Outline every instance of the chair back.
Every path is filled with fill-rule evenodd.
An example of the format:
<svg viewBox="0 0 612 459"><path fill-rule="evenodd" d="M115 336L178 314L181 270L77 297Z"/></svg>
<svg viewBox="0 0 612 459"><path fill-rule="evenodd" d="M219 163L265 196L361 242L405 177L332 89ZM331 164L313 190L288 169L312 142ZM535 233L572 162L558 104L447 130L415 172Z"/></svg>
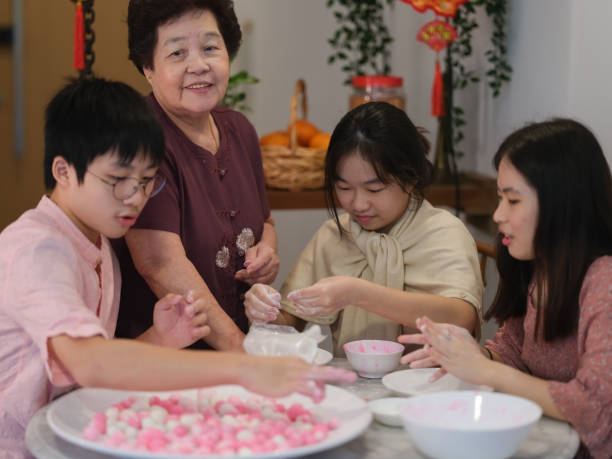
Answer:
<svg viewBox="0 0 612 459"><path fill-rule="evenodd" d="M481 274L484 286L486 286L486 267L487 259L490 258L494 260L496 259L496 255L495 248L493 245L480 241L476 241L477 250L479 255Z"/></svg>

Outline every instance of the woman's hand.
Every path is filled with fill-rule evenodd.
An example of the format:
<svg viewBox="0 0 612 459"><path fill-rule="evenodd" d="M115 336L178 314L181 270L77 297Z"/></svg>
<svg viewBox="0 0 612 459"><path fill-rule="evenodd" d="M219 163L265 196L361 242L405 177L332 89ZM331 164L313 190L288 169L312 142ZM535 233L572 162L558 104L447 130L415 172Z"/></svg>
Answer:
<svg viewBox="0 0 612 459"><path fill-rule="evenodd" d="M174 294L168 294L158 301L155 305L153 316L154 324L149 333L143 334L145 340L168 347L177 348L187 347L210 333L210 327L206 325L207 316L204 310L204 300L195 298L193 292L189 291L185 296Z"/></svg>
<svg viewBox="0 0 612 459"><path fill-rule="evenodd" d="M421 331L423 335L402 335L397 340L403 343L424 344L423 348L410 353L402 357L401 362L405 364L410 363L411 368L422 368L437 365L441 365L441 370L432 377L432 381L437 379L447 372L452 374L462 380L474 384L482 384L488 367L493 362L484 355L481 347L466 329L453 325L433 322L428 317L417 318L416 325Z"/></svg>
<svg viewBox="0 0 612 459"><path fill-rule="evenodd" d="M420 348L401 357L400 362L403 364L410 364L410 368L425 368L434 367L439 365L431 355L431 349L429 344L425 340L424 334L419 333L413 334L401 335L397 338L398 342L405 344L412 344L423 345ZM439 379L447 373L442 367L430 377L430 382L433 382Z"/></svg>
<svg viewBox="0 0 612 459"><path fill-rule="evenodd" d="M246 315L251 322L266 322L273 321L277 318L280 308L281 294L268 285L260 284L254 284L246 293L244 303Z"/></svg>
<svg viewBox="0 0 612 459"><path fill-rule="evenodd" d="M237 271L234 278L254 286L255 283L271 284L275 279L279 270L279 259L275 250L266 243L261 242L247 249L245 256L244 269Z"/></svg>
<svg viewBox="0 0 612 459"><path fill-rule="evenodd" d="M321 279L311 286L290 292L287 297L295 304L297 312L304 316L326 316L341 310L347 306L354 303L354 298L358 295L357 291L361 281L360 279L346 276L334 276Z"/></svg>
<svg viewBox="0 0 612 459"><path fill-rule="evenodd" d="M249 362L249 369L244 371L241 383L246 389L271 397L281 397L296 392L312 398L315 403L321 402L325 396L325 382L354 382L358 376L353 372L345 369L326 366L317 366L309 364L299 357L253 357L253 363Z"/></svg>

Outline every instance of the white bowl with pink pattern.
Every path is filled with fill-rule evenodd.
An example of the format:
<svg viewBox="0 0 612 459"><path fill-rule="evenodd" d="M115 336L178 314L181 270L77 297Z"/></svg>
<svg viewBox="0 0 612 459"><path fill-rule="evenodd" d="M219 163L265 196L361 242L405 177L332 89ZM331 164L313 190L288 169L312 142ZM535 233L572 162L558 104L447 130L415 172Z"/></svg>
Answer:
<svg viewBox="0 0 612 459"><path fill-rule="evenodd" d="M344 344L343 349L351 366L357 371L360 376L367 378L381 378L381 377L397 368L404 350L404 346L397 342L381 340L357 340Z"/></svg>
<svg viewBox="0 0 612 459"><path fill-rule="evenodd" d="M417 395L409 398L401 405L400 416L405 428L420 451L431 458L457 459L493 459L510 457L517 451L542 414L542 409L536 403L521 397L500 393L472 391L448 391Z"/></svg>

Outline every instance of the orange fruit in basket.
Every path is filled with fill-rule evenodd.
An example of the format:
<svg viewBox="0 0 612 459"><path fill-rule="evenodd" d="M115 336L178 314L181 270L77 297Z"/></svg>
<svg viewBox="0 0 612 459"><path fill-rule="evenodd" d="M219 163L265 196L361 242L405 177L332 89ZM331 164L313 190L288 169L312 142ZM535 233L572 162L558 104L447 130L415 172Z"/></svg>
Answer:
<svg viewBox="0 0 612 459"><path fill-rule="evenodd" d="M290 139L289 135L285 132L281 131L277 131L275 132L269 133L265 135L260 138L260 146L273 145L289 147L290 145Z"/></svg>
<svg viewBox="0 0 612 459"><path fill-rule="evenodd" d="M296 130L298 144L302 146L308 146L311 138L318 132L318 128L312 123L306 120L302 119L297 119L294 123ZM290 133L291 127L290 123L286 132Z"/></svg>
<svg viewBox="0 0 612 459"><path fill-rule="evenodd" d="M315 135L311 137L308 146L311 148L315 148L322 149L327 151L331 139L331 135L325 132L321 131L315 134Z"/></svg>

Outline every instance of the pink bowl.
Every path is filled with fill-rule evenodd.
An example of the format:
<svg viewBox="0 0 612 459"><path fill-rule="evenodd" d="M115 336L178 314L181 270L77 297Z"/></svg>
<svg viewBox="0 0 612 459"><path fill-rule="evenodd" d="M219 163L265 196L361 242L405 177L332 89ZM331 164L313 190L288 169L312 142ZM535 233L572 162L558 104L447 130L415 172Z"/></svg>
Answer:
<svg viewBox="0 0 612 459"><path fill-rule="evenodd" d="M380 378L398 367L402 355L404 350L404 346L397 342L381 340L359 340L344 344L343 349L351 366L357 371L360 376L367 378Z"/></svg>

